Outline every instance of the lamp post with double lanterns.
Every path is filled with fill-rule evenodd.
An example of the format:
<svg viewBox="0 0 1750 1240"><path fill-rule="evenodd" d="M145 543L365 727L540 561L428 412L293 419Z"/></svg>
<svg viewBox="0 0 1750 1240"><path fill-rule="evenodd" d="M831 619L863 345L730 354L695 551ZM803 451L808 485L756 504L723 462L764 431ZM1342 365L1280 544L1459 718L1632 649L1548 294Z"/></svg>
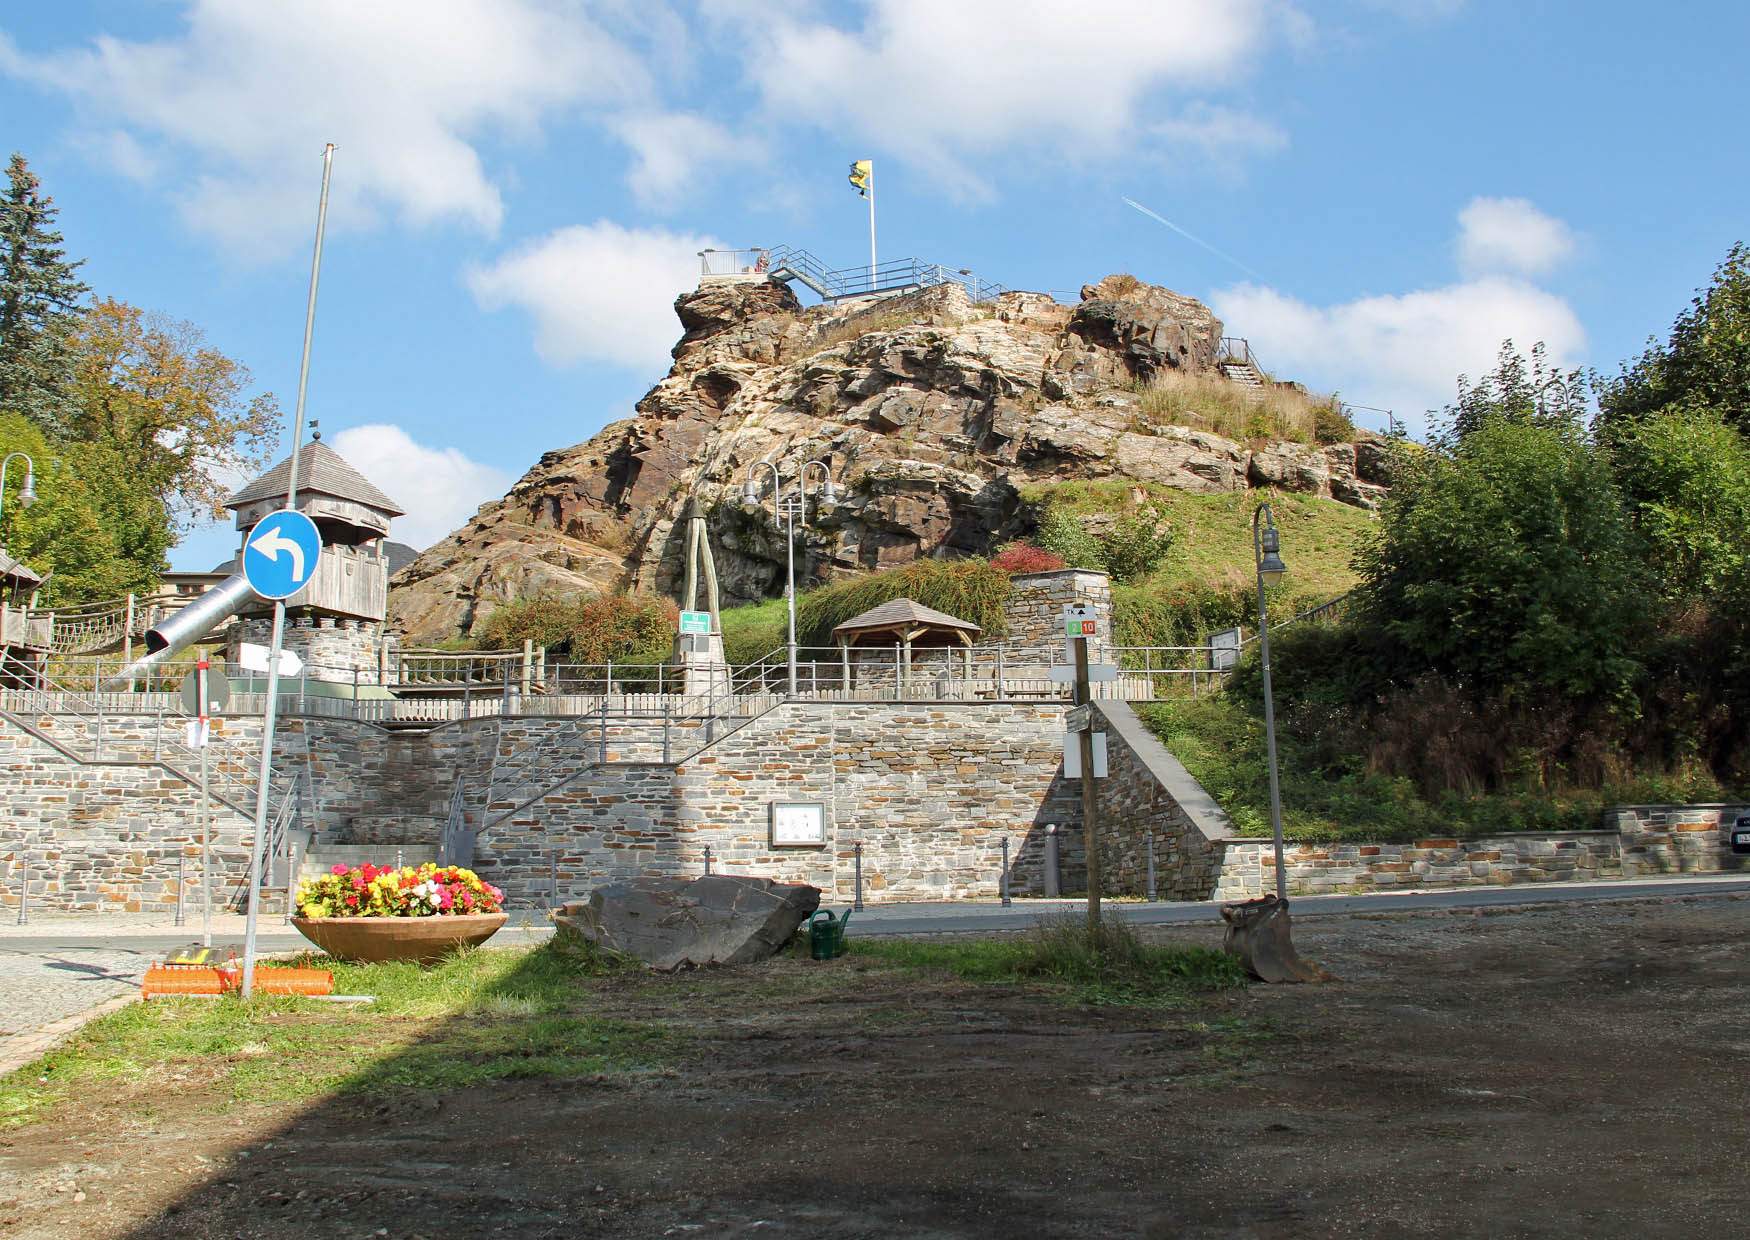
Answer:
<svg viewBox="0 0 1750 1240"><path fill-rule="evenodd" d="M750 508L757 508L761 501L762 486L758 474L762 467L770 471L773 511L786 536L787 670L788 694L793 697L797 691L797 653L795 563L795 534L798 527L807 528L807 485L811 470L818 468L821 474L820 509L836 504L838 495L827 459L817 459L804 462L798 471L791 490L785 494L778 464L770 459L750 464L743 488L743 503Z"/></svg>
<svg viewBox="0 0 1750 1240"><path fill-rule="evenodd" d="M1267 755L1277 898L1286 903L1286 880L1284 860L1284 846L1272 686L1268 622L1265 587L1278 581L1285 575L1287 569L1279 554L1280 542L1269 503L1263 503L1254 512L1252 522L1254 536L1262 684L1266 731Z"/></svg>

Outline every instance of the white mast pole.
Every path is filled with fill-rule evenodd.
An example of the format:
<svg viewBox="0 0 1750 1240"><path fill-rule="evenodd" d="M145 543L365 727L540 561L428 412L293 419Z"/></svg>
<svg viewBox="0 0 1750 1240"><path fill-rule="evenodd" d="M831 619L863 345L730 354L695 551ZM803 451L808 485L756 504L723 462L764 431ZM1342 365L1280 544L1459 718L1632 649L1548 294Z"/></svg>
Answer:
<svg viewBox="0 0 1750 1240"><path fill-rule="evenodd" d="M273 608L262 745L257 788L255 834L252 842L246 922L245 954L241 993L246 1000L252 996L256 956L256 936L265 840L270 806L270 781L278 696L279 666L283 645L286 607L284 599L277 599ZM295 508L302 433L304 429L306 392L334 148L331 142L325 146L323 172L294 418L286 508Z"/></svg>
<svg viewBox="0 0 1750 1240"><path fill-rule="evenodd" d="M876 282L876 269L877 265L876 252L875 186L873 161L869 161L868 192L870 240L870 266L869 270L870 290L874 290Z"/></svg>

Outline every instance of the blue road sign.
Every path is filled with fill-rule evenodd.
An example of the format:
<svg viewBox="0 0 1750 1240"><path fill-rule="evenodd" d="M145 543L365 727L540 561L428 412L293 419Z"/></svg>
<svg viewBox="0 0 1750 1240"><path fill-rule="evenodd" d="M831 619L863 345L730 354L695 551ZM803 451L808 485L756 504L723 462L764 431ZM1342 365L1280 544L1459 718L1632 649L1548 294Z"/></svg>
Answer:
<svg viewBox="0 0 1750 1240"><path fill-rule="evenodd" d="M270 599L285 599L298 592L314 576L321 547L320 535L314 523L304 513L291 509L280 509L269 514L258 522L245 541L242 567L245 578L258 595Z"/></svg>

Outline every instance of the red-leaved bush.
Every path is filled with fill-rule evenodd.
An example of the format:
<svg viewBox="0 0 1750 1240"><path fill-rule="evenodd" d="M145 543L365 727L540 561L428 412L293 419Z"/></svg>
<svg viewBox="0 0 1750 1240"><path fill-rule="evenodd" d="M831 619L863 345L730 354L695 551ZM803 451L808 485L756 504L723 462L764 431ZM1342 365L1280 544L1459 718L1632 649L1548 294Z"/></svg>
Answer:
<svg viewBox="0 0 1750 1240"><path fill-rule="evenodd" d="M1054 571L1067 567L1067 563L1062 557L1026 542L1011 542L1003 547L990 561L992 566L1010 573L1024 573Z"/></svg>

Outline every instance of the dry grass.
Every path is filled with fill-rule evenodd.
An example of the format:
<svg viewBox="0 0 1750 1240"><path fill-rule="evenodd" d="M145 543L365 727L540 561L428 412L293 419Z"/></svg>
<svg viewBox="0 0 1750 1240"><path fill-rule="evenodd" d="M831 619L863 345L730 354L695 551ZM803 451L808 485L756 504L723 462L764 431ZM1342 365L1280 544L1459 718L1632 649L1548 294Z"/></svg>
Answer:
<svg viewBox="0 0 1750 1240"><path fill-rule="evenodd" d="M1209 431L1237 441L1284 440L1305 443L1346 441L1355 433L1331 398L1311 395L1289 386L1272 386L1261 389L1250 388L1215 375L1189 375L1169 370L1139 389L1138 429L1150 434L1170 425Z"/></svg>
<svg viewBox="0 0 1750 1240"><path fill-rule="evenodd" d="M906 326L919 325L919 319L916 314L895 310L881 311L865 311L841 320L830 321L800 349L795 360L800 360L872 333L894 331Z"/></svg>

